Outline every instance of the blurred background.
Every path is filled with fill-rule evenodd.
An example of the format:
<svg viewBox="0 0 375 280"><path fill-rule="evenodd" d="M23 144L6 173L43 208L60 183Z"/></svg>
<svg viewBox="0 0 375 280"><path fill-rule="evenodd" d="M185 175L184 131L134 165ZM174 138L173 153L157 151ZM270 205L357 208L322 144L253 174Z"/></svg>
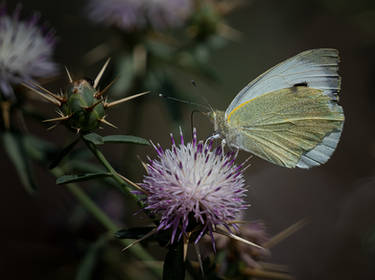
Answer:
<svg viewBox="0 0 375 280"><path fill-rule="evenodd" d="M257 76L281 61L307 49L328 47L338 49L341 57L340 72L342 83L340 103L344 109L346 120L341 140L336 151L326 165L308 170L281 168L254 157L245 174L249 187L248 200L251 205L246 214L248 220L263 220L271 237L302 218L308 218L309 224L274 247L268 261L286 265L295 279L375 279L375 143L374 139L375 101L374 93L375 55L375 2L368 0L346 1L333 0L300 1L256 0L247 2L223 17L226 24L236 30L232 39L224 40L218 48L209 51L207 65L215 71L215 79L205 78L193 72L173 71L173 79L183 93L179 98L205 104L206 100L212 107L224 110L240 89ZM84 252L104 229L81 208L63 186L57 186L54 178L41 166L33 165L38 184L38 191L31 196L25 192L14 168L10 163L5 152L0 149L0 168L2 176L0 192L0 238L3 242L0 255L0 274L2 279L73 279ZM55 59L62 65L67 65L74 77L94 77L106 59L91 62L86 55L99 45L113 39L107 27L90 22L85 14L83 0L50 1L22 0L23 12L40 11L43 20L55 29L58 39ZM164 148L169 144L169 132L176 133L179 125L190 138L190 114L195 107L188 104L181 104L158 97L154 92L141 100L131 101L113 109L107 119L119 127L117 131L106 127L100 134L132 134L160 143ZM112 188L92 186L89 182L81 186L96 199L101 207L122 225L147 224L147 218L135 214L139 210L135 204L124 200ZM144 160L147 155L155 155L151 147L118 145L105 146L104 152L123 173L137 182L142 181L143 169L138 158ZM28 130L61 146L69 142L69 133L63 126L49 132L37 122L26 120ZM204 139L213 132L212 126L204 116L197 114L194 119L199 138ZM45 87L52 89L63 88L67 81L62 70L61 75ZM120 253L121 245L115 243L111 256L125 262L130 257ZM35 101L39 109L48 116L54 117L54 107ZM169 114L170 106L179 108L180 115ZM10 12L15 8L16 1L6 1ZM143 91L149 88L129 89L128 95ZM139 269L135 266L128 271L128 275L137 275ZM161 86L160 92L170 96L169 88ZM240 159L245 159L249 155L241 151ZM109 71L114 71L114 64L110 64ZM150 245L151 250L159 247Z"/></svg>

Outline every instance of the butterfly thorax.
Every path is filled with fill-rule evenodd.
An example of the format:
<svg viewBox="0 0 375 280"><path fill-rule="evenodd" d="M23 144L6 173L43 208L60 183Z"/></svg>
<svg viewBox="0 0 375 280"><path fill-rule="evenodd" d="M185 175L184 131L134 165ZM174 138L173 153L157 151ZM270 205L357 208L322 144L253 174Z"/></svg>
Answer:
<svg viewBox="0 0 375 280"><path fill-rule="evenodd" d="M226 112L218 110L214 110L210 112L209 111L208 116L209 118L214 125L214 134L226 139L228 144L234 143L232 138L236 135L233 132L233 128L229 127L226 120L225 113Z"/></svg>

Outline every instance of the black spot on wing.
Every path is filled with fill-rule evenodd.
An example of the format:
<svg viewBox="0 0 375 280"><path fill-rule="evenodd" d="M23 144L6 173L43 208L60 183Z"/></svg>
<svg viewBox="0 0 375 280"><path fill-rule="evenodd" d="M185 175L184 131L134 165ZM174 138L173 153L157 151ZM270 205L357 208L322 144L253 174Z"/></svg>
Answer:
<svg viewBox="0 0 375 280"><path fill-rule="evenodd" d="M308 86L307 82L300 82L302 83L297 83L292 86L294 87L308 87Z"/></svg>

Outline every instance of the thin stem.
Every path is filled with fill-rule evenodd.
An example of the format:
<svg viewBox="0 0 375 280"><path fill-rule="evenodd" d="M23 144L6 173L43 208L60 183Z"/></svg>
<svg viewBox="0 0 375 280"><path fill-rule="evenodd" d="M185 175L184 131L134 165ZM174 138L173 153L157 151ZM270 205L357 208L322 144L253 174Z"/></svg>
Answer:
<svg viewBox="0 0 375 280"><path fill-rule="evenodd" d="M121 191L122 190L137 202L141 208L144 208L143 202L139 200L137 196L133 193L131 187L130 189L129 184L134 186L136 184L127 179L125 181L125 177L119 174L112 166L107 160L101 151L92 143L82 138L83 140L90 150L103 165L112 175L112 176L122 187ZM137 186L138 191L139 190L139 186Z"/></svg>
<svg viewBox="0 0 375 280"><path fill-rule="evenodd" d="M75 197L111 234L112 234L120 229L118 227L95 203L76 183L71 183L66 185L68 190L72 193ZM144 264L149 267L152 272L159 278L162 272L160 266L155 263L152 256L139 245L135 245L128 249L135 255L135 256L144 261ZM57 177L61 177L64 173L62 169L56 166L51 172ZM128 246L131 242L123 239L119 240L124 246Z"/></svg>

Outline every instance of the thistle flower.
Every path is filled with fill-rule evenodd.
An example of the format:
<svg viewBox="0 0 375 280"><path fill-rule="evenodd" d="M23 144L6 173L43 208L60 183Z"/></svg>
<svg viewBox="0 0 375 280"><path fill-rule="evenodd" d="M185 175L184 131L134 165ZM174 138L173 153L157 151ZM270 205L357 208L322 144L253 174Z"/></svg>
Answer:
<svg viewBox="0 0 375 280"><path fill-rule="evenodd" d="M20 20L19 16L20 12L20 5L15 11L12 16L7 15L4 6L0 8L0 90L2 95L9 100L15 98L12 86L31 80L35 78L48 77L54 75L57 69L56 65L52 60L52 55L55 42L54 32L51 30L45 31L38 25L39 15L35 14L27 21Z"/></svg>
<svg viewBox="0 0 375 280"><path fill-rule="evenodd" d="M193 9L193 0L106 0L90 0L87 7L89 18L95 22L103 23L107 25L113 25L127 31L131 31L145 29L149 24L154 30L159 30L167 28L181 26L191 14Z"/></svg>
<svg viewBox="0 0 375 280"><path fill-rule="evenodd" d="M218 232L220 226L224 226L228 231L225 235L232 235L230 227L237 229L235 218L240 214L241 210L246 209L244 179L242 173L243 164L238 166L234 164L237 155L236 151L224 154L221 146L212 151L212 141L207 143L197 140L196 130L194 129L192 142L185 144L182 132L180 145L176 144L171 133L172 148L164 150L158 145L153 145L159 157L147 163L147 172L141 185L147 195L146 200L146 209L160 216L160 223L156 231L172 229L171 244L176 238L180 239L182 235L189 236L193 233L192 237L196 244L207 231L211 235L214 250L215 246L212 232ZM219 232L224 234L223 229Z"/></svg>

